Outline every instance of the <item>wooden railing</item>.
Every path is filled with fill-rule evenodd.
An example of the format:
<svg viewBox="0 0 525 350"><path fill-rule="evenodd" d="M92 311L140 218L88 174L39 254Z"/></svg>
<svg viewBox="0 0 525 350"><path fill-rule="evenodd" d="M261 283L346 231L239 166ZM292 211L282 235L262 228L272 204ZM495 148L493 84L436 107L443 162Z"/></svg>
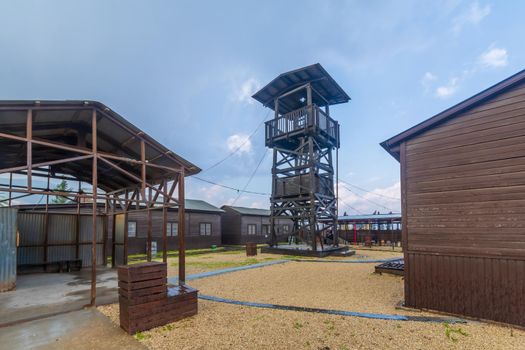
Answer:
<svg viewBox="0 0 525 350"><path fill-rule="evenodd" d="M309 105L280 116L265 123L266 129L266 144L271 143L271 141L282 136L288 137L292 134L299 134L302 130L305 134L309 131L319 132L337 146L339 146L339 126L337 122L330 117L316 105Z"/></svg>

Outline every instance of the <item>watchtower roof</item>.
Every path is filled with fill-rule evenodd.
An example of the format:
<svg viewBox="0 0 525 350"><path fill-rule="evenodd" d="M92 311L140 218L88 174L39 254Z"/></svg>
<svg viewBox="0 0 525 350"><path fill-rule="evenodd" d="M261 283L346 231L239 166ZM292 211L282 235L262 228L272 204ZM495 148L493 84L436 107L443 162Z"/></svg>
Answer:
<svg viewBox="0 0 525 350"><path fill-rule="evenodd" d="M313 102L319 106L333 105L347 102L351 99L347 94L318 62L315 64L280 74L280 75L252 96L255 99L267 107L274 109L274 99L303 85L310 83L314 91L312 98ZM305 106L305 102L303 96L302 97L300 92L287 95L279 99L279 113L287 113Z"/></svg>

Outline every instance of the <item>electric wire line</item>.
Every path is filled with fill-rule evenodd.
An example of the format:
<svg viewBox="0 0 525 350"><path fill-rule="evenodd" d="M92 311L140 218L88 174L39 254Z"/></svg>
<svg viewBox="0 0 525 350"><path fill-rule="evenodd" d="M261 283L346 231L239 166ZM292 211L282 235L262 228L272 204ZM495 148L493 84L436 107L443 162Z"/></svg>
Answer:
<svg viewBox="0 0 525 350"><path fill-rule="evenodd" d="M268 110L261 122L260 122L256 128L239 146L232 151L225 157L212 165L209 167L201 171L201 173L203 173L218 166L235 154L257 133L268 117L270 112L270 108Z"/></svg>
<svg viewBox="0 0 525 350"><path fill-rule="evenodd" d="M233 206L242 195L252 180L266 156L268 152L268 151L266 148L265 151L262 156L256 167L249 178L247 182L243 188L241 192L240 191L238 195L236 198L232 203L231 206Z"/></svg>
<svg viewBox="0 0 525 350"><path fill-rule="evenodd" d="M356 185L350 183L346 181L339 178L339 182L341 182L348 185L356 188L362 191L373 194L374 195L390 199L399 200L400 200L400 198L388 196L380 194L374 192L363 188Z"/></svg>
<svg viewBox="0 0 525 350"><path fill-rule="evenodd" d="M394 212L392 211L396 211L391 208L387 207L383 205L373 201L361 195L356 192L351 190L351 189L346 186L343 185L344 188L350 192L363 199L373 204L388 210Z"/></svg>
<svg viewBox="0 0 525 350"><path fill-rule="evenodd" d="M190 176L192 177L188 177L188 179L194 179L210 184L218 186L224 188L236 191L236 192L240 192L250 194L265 196L270 196L271 194L270 193L260 192L254 191L244 190L226 185L212 181L195 176Z"/></svg>

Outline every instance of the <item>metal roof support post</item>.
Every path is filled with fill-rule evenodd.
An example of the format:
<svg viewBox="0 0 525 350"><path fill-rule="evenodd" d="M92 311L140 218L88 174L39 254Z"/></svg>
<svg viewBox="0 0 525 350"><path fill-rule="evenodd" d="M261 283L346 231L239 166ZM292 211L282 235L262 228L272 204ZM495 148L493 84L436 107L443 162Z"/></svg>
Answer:
<svg viewBox="0 0 525 350"><path fill-rule="evenodd" d="M147 208L148 206L147 215L147 261L151 263L152 257L152 209L153 203L151 202L152 194L152 189L148 187L148 201Z"/></svg>
<svg viewBox="0 0 525 350"><path fill-rule="evenodd" d="M167 226L168 222L167 217L167 207L169 200L169 198L165 195L163 195L163 202L162 221L163 227L162 231L163 249L163 262L166 263L167 261ZM168 179L164 180L164 192L168 192Z"/></svg>
<svg viewBox="0 0 525 350"><path fill-rule="evenodd" d="M186 234L185 225L185 190L184 186L185 178L184 180L185 172L183 168L179 175L178 192L178 198L179 206L178 204L179 226L179 281L179 285L185 285L185 232Z"/></svg>
<svg viewBox="0 0 525 350"><path fill-rule="evenodd" d="M80 240L80 205L81 199L78 195L77 197L76 213L75 230L75 240L76 244L75 251L75 259L79 259L80 254L79 250L80 250L79 244ZM78 184L78 194L79 196L81 192L81 181L79 181Z"/></svg>
<svg viewBox="0 0 525 350"><path fill-rule="evenodd" d="M32 115L32 109L28 109L27 114L26 130L27 148L27 160L26 158L27 166L27 188L30 192L32 189L32 124L33 120Z"/></svg>
<svg viewBox="0 0 525 350"><path fill-rule="evenodd" d="M93 154L92 163L92 239L91 260L92 264L91 269L91 306L96 306L96 267L97 259L96 261L97 227L97 196L98 178L97 149L97 113L95 109L93 109L92 116L92 150Z"/></svg>

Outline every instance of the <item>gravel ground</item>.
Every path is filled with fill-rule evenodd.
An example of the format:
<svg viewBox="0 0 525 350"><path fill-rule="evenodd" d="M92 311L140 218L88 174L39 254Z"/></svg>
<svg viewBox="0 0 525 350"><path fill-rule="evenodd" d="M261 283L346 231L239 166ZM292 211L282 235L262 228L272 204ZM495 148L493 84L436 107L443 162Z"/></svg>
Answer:
<svg viewBox="0 0 525 350"><path fill-rule="evenodd" d="M445 325L441 324L401 321L389 321L265 309L258 309L199 300L199 314L188 319L142 333L142 343L152 349L275 349L427 349L525 349L525 332L504 327L475 322L449 326L464 333L452 332L447 338ZM192 281L191 285L196 287L204 294L242 300L358 311L406 314L411 312L395 309L394 305L403 298L402 279L396 276L372 274L374 264L353 264L290 262L285 264L238 272ZM196 262L209 261L219 264L243 262L247 257L243 254L227 254L221 253L194 257ZM118 304L99 307L100 310L118 324ZM387 252L358 251L371 259L387 258L400 255L387 256ZM282 258L276 255L260 254L256 258L264 262L267 257ZM195 268L191 273L214 269L210 266Z"/></svg>
<svg viewBox="0 0 525 350"><path fill-rule="evenodd" d="M194 274L213 270L239 266L248 263L252 264L256 263L289 258L295 258L292 256L273 254L259 254L254 257L246 257L245 251L229 251L225 252L213 253L189 256L186 259L186 275ZM387 259L391 258L402 257L402 253L399 252L385 251L356 250L356 254L352 256L343 258L339 257L328 257L323 259L330 260L342 260L373 259ZM170 258L168 261L168 276L178 276L178 262L177 258ZM297 257L298 258L306 260L315 258Z"/></svg>
<svg viewBox="0 0 525 350"><path fill-rule="evenodd" d="M163 327L159 327L142 333L143 339L142 343L151 349L319 349L327 350L362 349L506 349L524 349L525 339L525 332L486 324L474 323L451 327L460 329L468 335L455 335L456 341L446 337L444 325L440 324L400 321L387 321L286 311L258 309L199 300L199 315ZM118 304L98 308L114 321L118 323Z"/></svg>
<svg viewBox="0 0 525 350"><path fill-rule="evenodd" d="M385 274L381 275L373 273L375 264L351 264L329 263L299 262L287 262L289 263L276 265L192 281L191 285L197 288L203 294L238 300L299 306L336 309L362 312L395 313L395 304L403 299L403 281L401 277Z"/></svg>

